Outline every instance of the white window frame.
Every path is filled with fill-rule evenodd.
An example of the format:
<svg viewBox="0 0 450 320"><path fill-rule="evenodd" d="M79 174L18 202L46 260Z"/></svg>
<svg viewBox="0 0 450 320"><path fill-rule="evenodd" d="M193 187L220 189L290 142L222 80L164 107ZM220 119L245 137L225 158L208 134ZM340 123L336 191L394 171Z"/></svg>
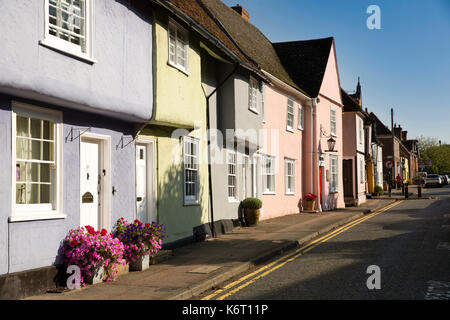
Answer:
<svg viewBox="0 0 450 320"><path fill-rule="evenodd" d="M62 199L63 193L62 173L63 169L62 152L62 141L63 137L62 128L62 112L35 106L16 101L12 101L11 131L12 171L12 208L9 220L11 222L56 219L62 219L68 217L62 213L63 207L63 203ZM52 204L16 204L16 128L17 115L25 117L51 121L54 123L54 136L55 140L54 145L54 160L55 164L54 177L52 183L52 189L54 193Z"/></svg>
<svg viewBox="0 0 450 320"><path fill-rule="evenodd" d="M361 144L362 145L364 140L363 127L363 120L361 118L357 118L359 119L359 144Z"/></svg>
<svg viewBox="0 0 450 320"><path fill-rule="evenodd" d="M183 193L184 205L188 206L189 205L200 205L200 139L190 136L182 136L183 152ZM197 171L197 180L194 184L195 190L195 195L186 195L187 190L186 185L187 183L186 178L186 174L187 170L193 171ZM187 154L186 149L186 142L194 144L196 150L196 154ZM196 166L196 168L188 167L186 163L186 156L193 158L193 162Z"/></svg>
<svg viewBox="0 0 450 320"><path fill-rule="evenodd" d="M190 48L189 39L189 34L188 30L183 27L172 19L169 19L168 27L167 31L168 47L168 64L177 69L181 71L187 75L189 75L189 52ZM179 64L179 52L178 48L180 44L181 40L180 41L178 34L180 33L184 34L186 40L184 44L184 48L185 56L184 55L185 65ZM173 28L175 32L175 40L174 47L175 53L174 57L175 61L171 58L171 49L170 51L171 45L171 28Z"/></svg>
<svg viewBox="0 0 450 320"><path fill-rule="evenodd" d="M264 83L263 82L261 87L262 93L262 99L261 103L262 113L263 123L266 123L266 87Z"/></svg>
<svg viewBox="0 0 450 320"><path fill-rule="evenodd" d="M295 100L289 97L288 98L287 103L287 107L286 130L290 132L294 132L295 114L295 104L296 104ZM292 117L292 123L293 124L289 125L290 119L291 121L290 116ZM290 104L292 101L292 107Z"/></svg>
<svg viewBox="0 0 450 320"><path fill-rule="evenodd" d="M360 184L364 184L365 182L365 166L364 159L360 158L359 165L360 166L359 171L360 178L359 181L360 179Z"/></svg>
<svg viewBox="0 0 450 320"><path fill-rule="evenodd" d="M97 61L93 59L92 41L93 29L92 31L93 21L93 11L94 1L90 0L84 0L86 9L85 16L85 38L84 45L77 45L50 34L49 9L50 4L49 0L45 0L44 14L45 18L44 27L44 39L40 40L39 44L50 48L81 59L90 63L96 63Z"/></svg>
<svg viewBox="0 0 450 320"><path fill-rule="evenodd" d="M254 77L250 76L249 81L249 91L248 98L249 96L248 106L249 110L257 114L259 114L258 105L258 101L259 83Z"/></svg>
<svg viewBox="0 0 450 320"><path fill-rule="evenodd" d="M298 127L296 127L300 130L304 130L304 119L305 121L304 113L304 109L303 105L299 104L298 111Z"/></svg>
<svg viewBox="0 0 450 320"><path fill-rule="evenodd" d="M285 158L285 191L286 195L295 195L296 191L296 170L295 165L296 167L296 161L293 159ZM292 166L292 172L290 175L289 172L289 166ZM292 183L292 187L289 183L289 178L291 178Z"/></svg>
<svg viewBox="0 0 450 320"><path fill-rule="evenodd" d="M228 201L231 202L238 202L238 168L237 163L238 165L237 156L237 152L233 150L227 150L227 189ZM234 185L230 185L230 181L229 179L230 177L234 177ZM234 188L234 195L230 195L230 188ZM230 161L230 156L234 159L234 163ZM230 168L234 168L234 172L230 172Z"/></svg>
<svg viewBox="0 0 450 320"><path fill-rule="evenodd" d="M338 193L339 187L339 158L340 157L331 155L330 158L330 182L329 186L330 190L330 193ZM333 161L337 162L335 166L333 166ZM333 181L335 181L335 186L334 188L333 186ZM334 179L335 176L335 180Z"/></svg>
<svg viewBox="0 0 450 320"><path fill-rule="evenodd" d="M263 194L268 194L275 195L276 193L276 176L275 172L276 162L276 157L267 155L263 155L263 161L262 165L263 169L262 173L263 177ZM267 180L270 175L271 183L271 189L267 188ZM269 160L271 164L270 171L267 171L266 162L268 160Z"/></svg>
<svg viewBox="0 0 450 320"><path fill-rule="evenodd" d="M337 112L336 108L332 106L330 109L330 134L335 137L337 136Z"/></svg>

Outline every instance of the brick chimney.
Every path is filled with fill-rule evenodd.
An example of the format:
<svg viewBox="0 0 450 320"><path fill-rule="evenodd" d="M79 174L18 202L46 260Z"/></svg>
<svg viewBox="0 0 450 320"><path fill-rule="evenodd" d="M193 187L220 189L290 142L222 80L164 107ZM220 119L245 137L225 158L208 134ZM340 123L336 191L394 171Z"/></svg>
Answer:
<svg viewBox="0 0 450 320"><path fill-rule="evenodd" d="M402 135L403 141L407 141L407 133L409 132L405 131L402 131Z"/></svg>
<svg viewBox="0 0 450 320"><path fill-rule="evenodd" d="M401 140L399 141L403 141L402 136L402 129L400 125L394 125L394 135L399 139Z"/></svg>
<svg viewBox="0 0 450 320"><path fill-rule="evenodd" d="M248 12L241 6L238 3L236 6L230 7L239 14L242 18L248 22L250 22L250 16Z"/></svg>

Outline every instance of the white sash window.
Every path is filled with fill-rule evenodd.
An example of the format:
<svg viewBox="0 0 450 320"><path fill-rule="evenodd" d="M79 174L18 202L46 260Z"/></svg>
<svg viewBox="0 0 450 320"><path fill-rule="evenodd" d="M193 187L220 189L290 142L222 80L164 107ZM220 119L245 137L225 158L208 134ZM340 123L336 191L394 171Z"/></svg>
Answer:
<svg viewBox="0 0 450 320"><path fill-rule="evenodd" d="M184 170L184 204L188 205L199 204L199 192L200 188L199 175L199 140L193 137L185 136L183 139L183 148Z"/></svg>
<svg viewBox="0 0 450 320"><path fill-rule="evenodd" d="M169 25L168 39L169 45L169 64L185 72L188 72L188 65L189 41L188 32L183 28L174 22L170 20Z"/></svg>

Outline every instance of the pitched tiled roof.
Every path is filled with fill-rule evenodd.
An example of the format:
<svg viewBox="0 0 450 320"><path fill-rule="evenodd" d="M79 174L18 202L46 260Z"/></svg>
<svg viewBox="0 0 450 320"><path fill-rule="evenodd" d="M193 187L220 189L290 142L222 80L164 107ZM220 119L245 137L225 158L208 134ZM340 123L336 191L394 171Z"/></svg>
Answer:
<svg viewBox="0 0 450 320"><path fill-rule="evenodd" d="M243 62L257 69L257 65L245 56L239 49L229 38L220 27L208 13L202 5L204 5L198 0L152 0L156 3L166 6L170 6L180 11L191 19L216 38L227 48Z"/></svg>
<svg viewBox="0 0 450 320"><path fill-rule="evenodd" d="M256 27L242 18L239 14L219 0L197 0L205 5L214 16L222 25L231 38L238 46L243 54L253 61L257 63L261 69L269 73L297 90L302 91L302 89L289 75L279 58L275 49L269 39Z"/></svg>
<svg viewBox="0 0 450 320"><path fill-rule="evenodd" d="M392 131L379 120L377 116L372 112L371 111L370 116L374 121L375 119L376 127L376 134L379 135L392 135Z"/></svg>
<svg viewBox="0 0 450 320"><path fill-rule="evenodd" d="M334 40L331 36L327 38L302 41L275 43L273 44L275 49L283 64L288 71L291 78L304 90L312 97L317 97L321 87L332 45Z"/></svg>

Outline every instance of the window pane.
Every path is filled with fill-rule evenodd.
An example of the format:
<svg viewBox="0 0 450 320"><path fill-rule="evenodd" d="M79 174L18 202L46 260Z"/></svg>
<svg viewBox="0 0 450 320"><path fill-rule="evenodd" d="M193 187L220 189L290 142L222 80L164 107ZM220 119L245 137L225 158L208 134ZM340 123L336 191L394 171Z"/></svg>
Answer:
<svg viewBox="0 0 450 320"><path fill-rule="evenodd" d="M36 160L41 160L41 141L37 141L34 140L30 141L31 145L31 159Z"/></svg>
<svg viewBox="0 0 450 320"><path fill-rule="evenodd" d="M54 123L49 121L44 120L43 123L43 139L50 140L54 140Z"/></svg>
<svg viewBox="0 0 450 320"><path fill-rule="evenodd" d="M38 204L39 202L39 185L37 184L27 184L26 197L26 204Z"/></svg>
<svg viewBox="0 0 450 320"><path fill-rule="evenodd" d="M54 161L54 143L52 142L45 142L45 141L41 144L43 144L43 151L42 160L47 161Z"/></svg>
<svg viewBox="0 0 450 320"><path fill-rule="evenodd" d="M18 162L16 165L16 181L25 182L26 180L26 174L27 164L24 162Z"/></svg>
<svg viewBox="0 0 450 320"><path fill-rule="evenodd" d="M21 159L30 159L30 140L21 138L16 138L16 158Z"/></svg>
<svg viewBox="0 0 450 320"><path fill-rule="evenodd" d="M17 116L16 119L16 132L17 136L25 137L29 137L28 128L28 118Z"/></svg>
<svg viewBox="0 0 450 320"><path fill-rule="evenodd" d="M25 204L26 196L26 184L16 184L16 204Z"/></svg>
<svg viewBox="0 0 450 320"><path fill-rule="evenodd" d="M49 185L40 185L40 203L51 203L51 186Z"/></svg>
<svg viewBox="0 0 450 320"><path fill-rule="evenodd" d="M40 164L40 182L49 183L51 182L51 165L49 164Z"/></svg>
<svg viewBox="0 0 450 320"><path fill-rule="evenodd" d="M41 122L43 121L36 119L31 119L30 124L31 137L34 138L40 139L41 137Z"/></svg>
<svg viewBox="0 0 450 320"><path fill-rule="evenodd" d="M27 173L27 182L39 182L39 164L37 163L28 163L28 166L29 170Z"/></svg>

